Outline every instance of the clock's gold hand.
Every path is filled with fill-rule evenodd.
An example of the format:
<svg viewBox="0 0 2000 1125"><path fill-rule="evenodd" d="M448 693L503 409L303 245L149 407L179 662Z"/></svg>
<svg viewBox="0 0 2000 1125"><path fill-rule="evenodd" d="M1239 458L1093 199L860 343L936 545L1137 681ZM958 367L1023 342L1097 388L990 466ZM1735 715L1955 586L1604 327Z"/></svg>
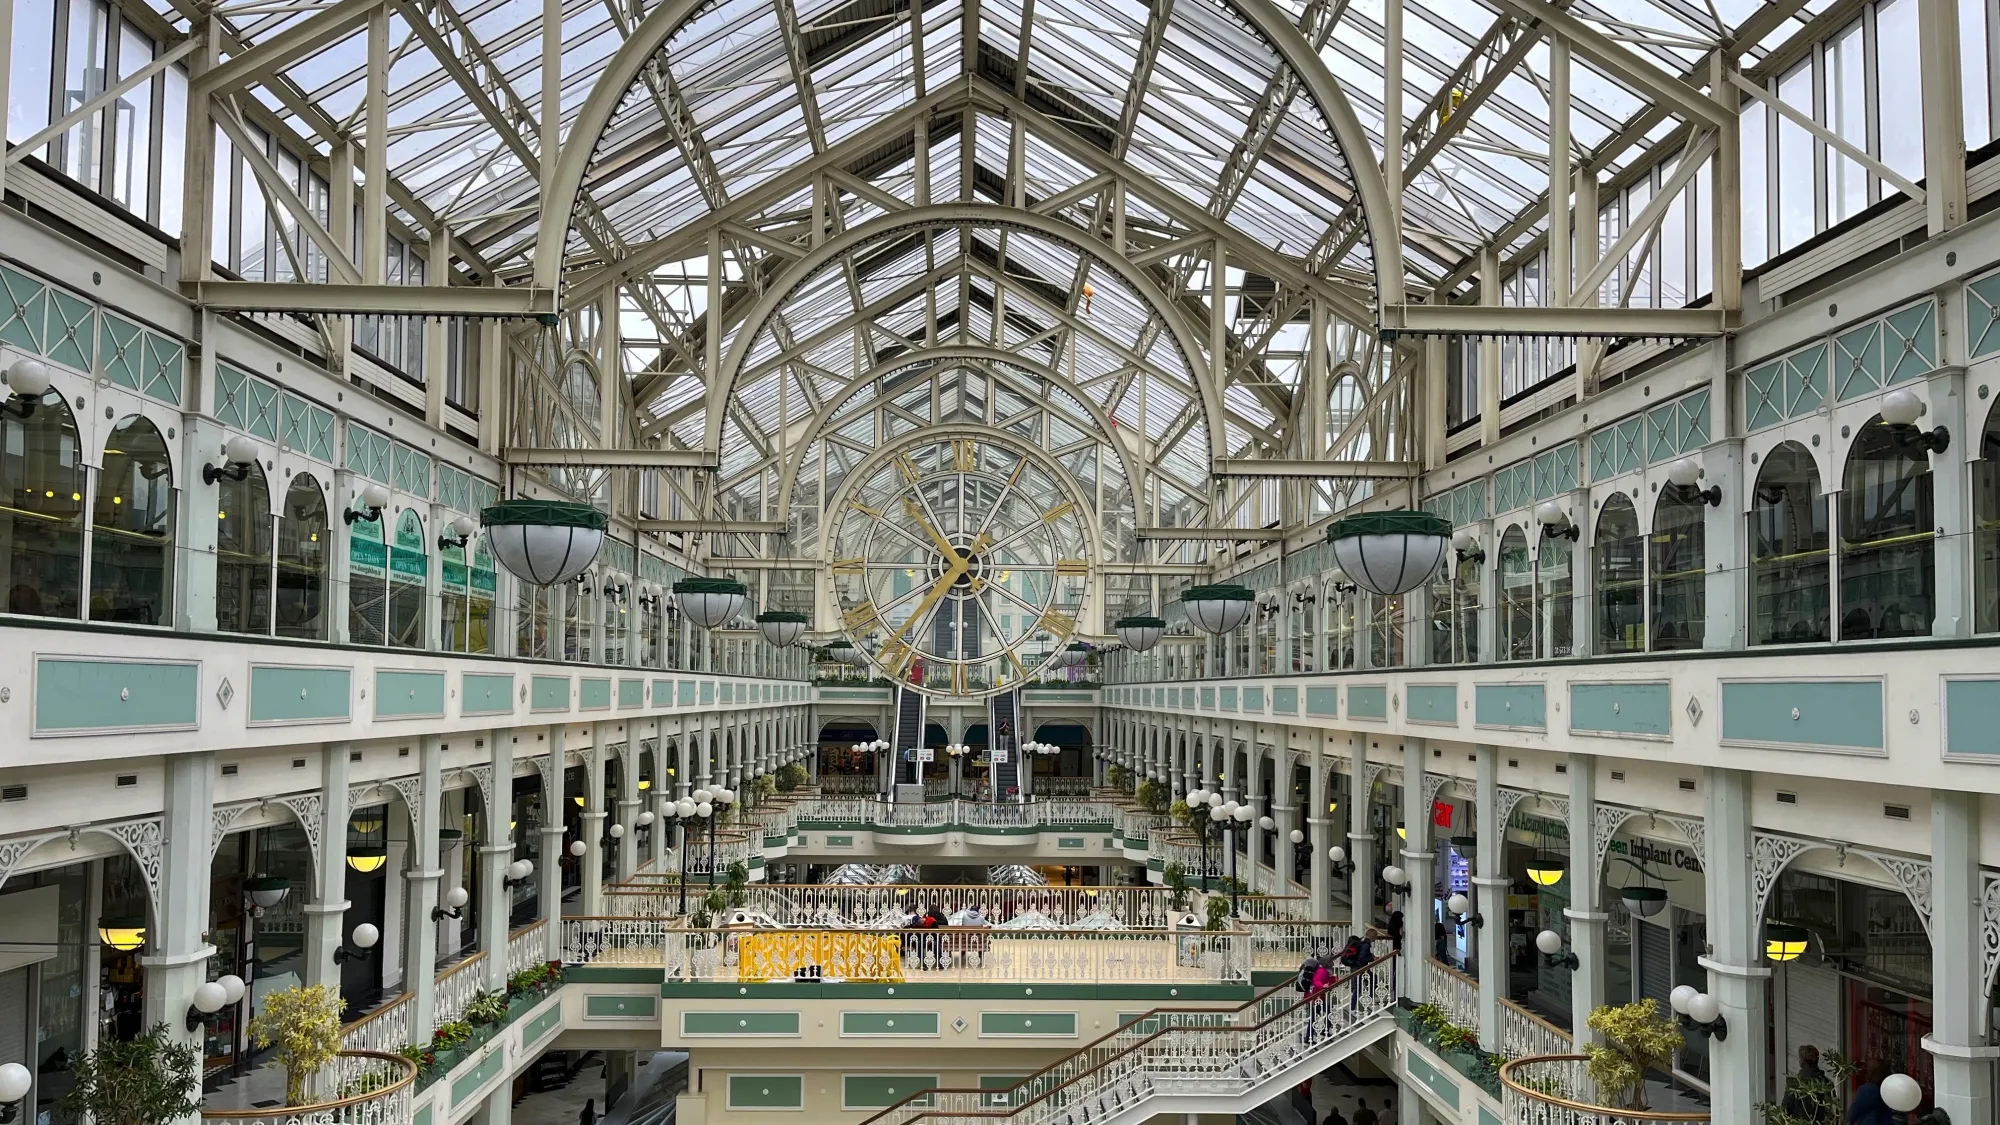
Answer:
<svg viewBox="0 0 2000 1125"><path fill-rule="evenodd" d="M947 568L906 621L905 631L926 618L938 601L969 568L971 560L959 557L955 550L947 555ZM896 655L889 669L891 679L900 677L913 649L905 645L903 650ZM898 630L895 640L900 643L903 630Z"/></svg>
<svg viewBox="0 0 2000 1125"><path fill-rule="evenodd" d="M921 506L913 499L906 495L903 499L906 512L930 538L943 557L949 560L957 556L957 549L926 518Z"/></svg>

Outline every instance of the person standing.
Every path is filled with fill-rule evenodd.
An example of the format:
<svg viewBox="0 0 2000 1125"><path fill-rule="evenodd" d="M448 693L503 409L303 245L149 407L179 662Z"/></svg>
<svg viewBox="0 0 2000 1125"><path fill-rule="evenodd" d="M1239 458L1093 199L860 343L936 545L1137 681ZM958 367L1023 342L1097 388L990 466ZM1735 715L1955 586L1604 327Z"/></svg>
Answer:
<svg viewBox="0 0 2000 1125"><path fill-rule="evenodd" d="M1352 1125L1378 1125L1378 1118L1376 1112L1368 1106L1365 1098L1358 1101L1357 1108L1352 1120Z"/></svg>

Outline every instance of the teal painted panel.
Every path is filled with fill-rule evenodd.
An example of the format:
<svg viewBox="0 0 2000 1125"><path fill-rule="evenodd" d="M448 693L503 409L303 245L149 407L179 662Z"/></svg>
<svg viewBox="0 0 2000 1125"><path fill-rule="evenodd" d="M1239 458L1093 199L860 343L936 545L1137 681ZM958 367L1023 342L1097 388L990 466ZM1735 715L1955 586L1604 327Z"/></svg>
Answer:
<svg viewBox="0 0 2000 1125"><path fill-rule="evenodd" d="M415 1112L412 1117L412 1125L431 1125L432 1119L432 1109L430 1104L426 1103Z"/></svg>
<svg viewBox="0 0 2000 1125"><path fill-rule="evenodd" d="M727 1091L727 1108L733 1111L750 1110L798 1110L803 1108L803 1075L761 1075L729 1075Z"/></svg>
<svg viewBox="0 0 2000 1125"><path fill-rule="evenodd" d="M1077 1034L1078 1016L1073 1012L1005 1012L988 1011L980 1013L979 1034L983 1037L1005 1036L1016 1037L1073 1037Z"/></svg>
<svg viewBox="0 0 2000 1125"><path fill-rule="evenodd" d="M1238 688L1231 686L1220 688L1220 710L1233 711L1238 710Z"/></svg>
<svg viewBox="0 0 2000 1125"><path fill-rule="evenodd" d="M1081 837L1059 837L1057 843L1058 849L1081 849L1085 847L1085 839Z"/></svg>
<svg viewBox="0 0 2000 1125"><path fill-rule="evenodd" d="M699 685L699 704L708 705L715 702L716 686L715 681L701 681Z"/></svg>
<svg viewBox="0 0 2000 1125"><path fill-rule="evenodd" d="M1475 688L1475 724L1484 727L1501 727L1543 730L1546 724L1546 693L1544 684L1477 684Z"/></svg>
<svg viewBox="0 0 2000 1125"><path fill-rule="evenodd" d="M727 681L720 684L720 702L725 704L733 702L733 685Z"/></svg>
<svg viewBox="0 0 2000 1125"><path fill-rule="evenodd" d="M474 1068L455 1079L452 1084L452 1100L455 1107L478 1092L484 1084L502 1072L505 1066L506 1052L500 1048L488 1052Z"/></svg>
<svg viewBox="0 0 2000 1125"><path fill-rule="evenodd" d="M682 1011L681 1016L681 1035L686 1036L798 1036L802 1026L799 1012L749 1011Z"/></svg>
<svg viewBox="0 0 2000 1125"><path fill-rule="evenodd" d="M461 678L462 715L510 714L514 708L514 678L513 674L464 673Z"/></svg>
<svg viewBox="0 0 2000 1125"><path fill-rule="evenodd" d="M584 1015L588 1018L652 1019L656 1016L660 997L656 995L640 994L594 994L586 997Z"/></svg>
<svg viewBox="0 0 2000 1125"><path fill-rule="evenodd" d="M1347 714L1349 718L1383 720L1387 719L1387 690L1385 685L1349 686L1347 690Z"/></svg>
<svg viewBox="0 0 2000 1125"><path fill-rule="evenodd" d="M140 730L191 729L199 725L200 666L195 662L93 660L41 657L36 662L34 729L39 733Z"/></svg>
<svg viewBox="0 0 2000 1125"><path fill-rule="evenodd" d="M679 680L678 701L679 705L693 705L696 701L696 686L694 681L688 680Z"/></svg>
<svg viewBox="0 0 2000 1125"><path fill-rule="evenodd" d="M886 1036L890 1037L935 1036L940 1035L941 1015L937 1012L893 1011L842 1011L840 1028L842 1036Z"/></svg>
<svg viewBox="0 0 2000 1125"><path fill-rule="evenodd" d="M569 709L571 679L566 676L549 676L537 675L532 677L530 692L531 711L565 711Z"/></svg>
<svg viewBox="0 0 2000 1125"><path fill-rule="evenodd" d="M446 675L442 672L429 672L378 670L375 677L375 717L379 719L409 717L443 717L445 710Z"/></svg>
<svg viewBox="0 0 2000 1125"><path fill-rule="evenodd" d="M1299 706L1299 696L1297 687L1279 686L1272 689L1272 709L1274 713L1297 715Z"/></svg>
<svg viewBox="0 0 2000 1125"><path fill-rule="evenodd" d="M632 709L644 706L645 696L645 681L640 679L621 679L618 683L618 708L623 709Z"/></svg>
<svg viewBox="0 0 2000 1125"><path fill-rule="evenodd" d="M1338 716L1338 689L1330 686L1322 687L1307 687L1306 714L1318 716Z"/></svg>
<svg viewBox="0 0 2000 1125"><path fill-rule="evenodd" d="M1243 709L1247 711L1263 711L1265 707L1265 689L1261 687L1245 687L1243 691Z"/></svg>
<svg viewBox="0 0 2000 1125"><path fill-rule="evenodd" d="M1453 1109L1460 1108L1460 1089L1457 1082L1432 1065L1415 1050L1405 1053L1406 1068L1411 1077L1423 1083L1438 1098Z"/></svg>
<svg viewBox="0 0 2000 1125"><path fill-rule="evenodd" d="M523 1048L529 1047L560 1026L562 1022L561 1005L558 1003L542 1015L531 1020L522 1025L521 1044Z"/></svg>
<svg viewBox="0 0 2000 1125"><path fill-rule="evenodd" d="M1982 758L2000 756L2000 679L1952 679L1945 682L1946 734L1944 751L1949 755L1968 755Z"/></svg>
<svg viewBox="0 0 2000 1125"><path fill-rule="evenodd" d="M879 1109L894 1105L922 1090L939 1087L937 1075L843 1075L842 1096L842 1108L846 1110Z"/></svg>
<svg viewBox="0 0 2000 1125"><path fill-rule="evenodd" d="M579 686L580 708L586 710L602 710L609 709L611 705L611 681L607 678L583 678Z"/></svg>
<svg viewBox="0 0 2000 1125"><path fill-rule="evenodd" d="M1479 1105L1478 1110L1478 1125L1503 1125L1502 1119L1485 1105Z"/></svg>
<svg viewBox="0 0 2000 1125"><path fill-rule="evenodd" d="M1213 710L1216 706L1216 690L1212 687L1201 687L1200 692L1200 708L1207 710Z"/></svg>
<svg viewBox="0 0 2000 1125"><path fill-rule="evenodd" d="M250 671L249 722L253 725L345 721L351 718L352 669L340 668L252 664Z"/></svg>
<svg viewBox="0 0 2000 1125"><path fill-rule="evenodd" d="M1664 682L1639 683L1571 683L1570 688L1570 730L1577 733L1599 733L1663 738L1671 736L1671 702L1669 685Z"/></svg>
<svg viewBox="0 0 2000 1125"><path fill-rule="evenodd" d="M1441 684L1413 684L1407 690L1407 717L1413 722L1456 724L1458 710L1457 687L1455 683Z"/></svg>
<svg viewBox="0 0 2000 1125"><path fill-rule="evenodd" d="M1725 681L1722 686L1721 739L1726 743L1873 750L1884 748L1884 708L1882 683L1878 680L1851 680L1829 681L1790 680L1784 681Z"/></svg>

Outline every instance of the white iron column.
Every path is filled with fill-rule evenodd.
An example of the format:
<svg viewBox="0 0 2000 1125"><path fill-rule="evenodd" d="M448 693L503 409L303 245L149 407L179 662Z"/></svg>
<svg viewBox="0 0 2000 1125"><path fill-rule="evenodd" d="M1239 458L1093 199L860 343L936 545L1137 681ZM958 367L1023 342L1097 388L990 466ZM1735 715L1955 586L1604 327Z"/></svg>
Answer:
<svg viewBox="0 0 2000 1125"><path fill-rule="evenodd" d="M593 917L603 915L603 850L607 817L605 784L608 724L595 723L592 730L592 743L585 762L585 804L581 819L581 835L587 850L582 859L581 913Z"/></svg>
<svg viewBox="0 0 2000 1125"><path fill-rule="evenodd" d="M627 882L635 876L638 865L638 813L645 803L644 795L639 788L639 758L636 741L629 734L620 755L619 789L620 798L614 823L622 825L623 835L618 841L615 874L618 882Z"/></svg>
<svg viewBox="0 0 2000 1125"><path fill-rule="evenodd" d="M1402 742L1402 815L1405 831L1400 863L1407 875L1404 897L1404 966L1398 974L1401 995L1421 1004L1426 998L1427 973L1420 971L1430 948L1430 921L1434 916L1434 853L1431 847L1432 814L1424 795L1426 745L1423 739L1405 738Z"/></svg>
<svg viewBox="0 0 2000 1125"><path fill-rule="evenodd" d="M566 791L566 724L554 724L547 731L547 758L540 812L540 837L537 897L537 914L546 921L545 959L555 961L562 957L562 865L567 854L565 850L564 810L569 797Z"/></svg>
<svg viewBox="0 0 2000 1125"><path fill-rule="evenodd" d="M1980 868L1979 796L1961 791L1932 791L1933 872L1933 1027L1923 1046L1932 1054L1935 1103L1955 1122L1993 1121L1996 1111L1994 1048L1988 1045L1987 981L1981 971L1984 964L1981 925L1984 878Z"/></svg>
<svg viewBox="0 0 2000 1125"><path fill-rule="evenodd" d="M1297 756L1290 744L1291 734L1289 728L1280 727L1278 737L1283 741L1276 753L1271 812L1274 821L1273 866L1275 876L1273 894L1290 894L1294 890L1296 845L1291 842L1291 833L1299 827L1294 784ZM1325 917L1315 910L1309 910L1307 916L1311 918Z"/></svg>
<svg viewBox="0 0 2000 1125"><path fill-rule="evenodd" d="M1268 892L1259 872L1264 832L1260 824L1264 809L1262 801L1264 790L1264 749L1261 738L1261 728L1254 724L1250 727L1243 802L1250 806L1255 815L1247 826L1247 837L1242 878L1251 892Z"/></svg>
<svg viewBox="0 0 2000 1125"><path fill-rule="evenodd" d="M1569 923L1571 949L1580 964L1571 977L1572 1026L1579 1040L1595 1040L1587 1025L1588 1015L1604 1002L1606 987L1606 925L1609 917L1602 904L1602 853L1596 823L1595 777L1596 759L1594 755L1571 754L1568 761L1569 799L1568 817L1570 904L1563 912Z"/></svg>
<svg viewBox="0 0 2000 1125"><path fill-rule="evenodd" d="M486 991L504 988L509 974L508 941L512 894L505 884L507 869L514 859L514 829L510 826L512 806L513 738L511 729L503 728L488 732L489 764L491 772L490 800L484 814L485 839L479 842L480 898L478 905L478 947L487 954L485 969Z"/></svg>
<svg viewBox="0 0 2000 1125"><path fill-rule="evenodd" d="M1762 919L1747 904L1757 903L1750 772L1712 768L1707 771L1705 846L1708 955L1699 960L1708 973L1707 992L1719 1001L1721 1017L1726 1023L1726 1039L1710 1039L1711 1087L1715 1125L1750 1125L1757 1119L1750 1107L1768 1098L1766 1000L1770 970L1760 967Z"/></svg>
<svg viewBox="0 0 2000 1125"><path fill-rule="evenodd" d="M1314 916L1329 918L1335 917L1331 908L1331 863L1329 850L1333 845L1335 819L1326 807L1329 771L1329 735L1321 730L1307 733L1307 752L1309 756L1309 791L1305 798L1306 822L1311 851L1309 873L1310 893Z"/></svg>
<svg viewBox="0 0 2000 1125"><path fill-rule="evenodd" d="M1349 816L1349 860L1354 867L1350 875L1351 924L1358 932L1374 920L1375 838L1367 819L1371 796L1367 758L1368 737L1359 733L1348 736L1350 757Z"/></svg>
<svg viewBox="0 0 2000 1125"><path fill-rule="evenodd" d="M431 912L438 906L441 871L439 859L442 810L442 745L439 737L428 735L420 737L416 804L411 809L412 839L406 854L407 911L404 916L403 978L405 991L410 994L412 1042L428 1042L434 1028L438 925Z"/></svg>
<svg viewBox="0 0 2000 1125"><path fill-rule="evenodd" d="M159 843L159 869L146 954L140 959L145 972L144 1003L146 1026L165 1022L171 1040L198 1044L198 1034L187 1032L185 1015L192 1003L194 990L208 979L208 960L216 950L207 941L213 827L214 755L208 751L171 756L167 764L163 835Z"/></svg>
<svg viewBox="0 0 2000 1125"><path fill-rule="evenodd" d="M1507 993L1510 968L1506 916L1507 879L1502 864L1505 825L1498 812L1497 751L1492 745L1477 745L1476 754L1475 802L1476 806L1476 874L1472 880L1475 889L1474 910L1491 920L1477 930L1477 965L1480 1043L1487 1051L1498 1052L1501 1047L1500 1002Z"/></svg>
<svg viewBox="0 0 2000 1125"><path fill-rule="evenodd" d="M350 905L346 898L346 843L350 816L349 797L349 766L351 747L346 741L326 744L321 751L322 773L313 900L302 909L306 916L305 944L301 954L301 980L306 985L329 985L338 989L341 971L333 958L346 933L344 914Z"/></svg>

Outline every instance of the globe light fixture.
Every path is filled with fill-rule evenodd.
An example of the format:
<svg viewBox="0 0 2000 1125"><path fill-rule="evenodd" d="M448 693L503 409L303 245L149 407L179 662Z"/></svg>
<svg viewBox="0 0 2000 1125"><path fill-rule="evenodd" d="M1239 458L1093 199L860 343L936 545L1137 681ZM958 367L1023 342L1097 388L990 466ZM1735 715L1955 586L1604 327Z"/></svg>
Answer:
<svg viewBox="0 0 2000 1125"><path fill-rule="evenodd" d="M1483 926L1483 916L1472 912L1472 905L1468 897L1462 893L1453 893L1446 901L1446 910L1456 917L1457 924L1461 926L1471 926L1475 928Z"/></svg>
<svg viewBox="0 0 2000 1125"><path fill-rule="evenodd" d="M1290 842L1295 845L1301 844L1305 842L1305 833L1299 829L1292 829L1289 833Z"/></svg>
<svg viewBox="0 0 2000 1125"><path fill-rule="evenodd" d="M467 515L461 514L452 520L445 534L440 535L438 542L439 549L465 548L472 537L477 534L479 527L478 521Z"/></svg>
<svg viewBox="0 0 2000 1125"><path fill-rule="evenodd" d="M1933 454L1945 452L1950 446L1950 433L1947 427L1940 425L1927 432L1920 430L1915 424L1924 411L1923 400L1906 388L1899 388L1886 394L1880 402L1881 418L1899 445L1920 449Z"/></svg>
<svg viewBox="0 0 2000 1125"><path fill-rule="evenodd" d="M1565 538L1573 542L1580 538L1580 528L1571 522L1567 513L1560 503L1552 499L1543 501L1535 507L1536 518L1542 525L1543 538Z"/></svg>
<svg viewBox="0 0 2000 1125"><path fill-rule="evenodd" d="M226 467L222 468L209 464L203 465L202 476L205 484L212 485L223 479L240 482L246 479L257 462L260 450L256 442L247 435L238 433L230 435L223 445L223 459Z"/></svg>
<svg viewBox="0 0 2000 1125"><path fill-rule="evenodd" d="M780 648L792 646L800 640L809 627L811 619L804 613L785 610L772 610L759 613L754 620L767 643Z"/></svg>
<svg viewBox="0 0 2000 1125"><path fill-rule="evenodd" d="M746 603L748 590L744 583L727 578L688 578L675 582L673 589L676 604L683 616L703 629L719 628L735 618Z"/></svg>
<svg viewBox="0 0 2000 1125"><path fill-rule="evenodd" d="M636 818L636 822L639 827L647 827L651 825L655 819L655 813L651 810L642 810Z"/></svg>
<svg viewBox="0 0 2000 1125"><path fill-rule="evenodd" d="M526 583L546 587L569 581L590 566L600 551L607 522L605 514L586 503L515 499L487 507L479 513L492 551L501 566Z"/></svg>
<svg viewBox="0 0 2000 1125"><path fill-rule="evenodd" d="M8 1125L16 1120L19 1103L25 1098L32 1087L32 1073L20 1063L9 1062L0 1065L0 1125Z"/></svg>
<svg viewBox="0 0 2000 1125"><path fill-rule="evenodd" d="M1645 886L1629 886L1620 889L1620 898L1628 913L1640 917L1651 917L1657 915L1667 905L1668 895L1664 888Z"/></svg>
<svg viewBox="0 0 2000 1125"><path fill-rule="evenodd" d="M532 876L535 869L532 860L524 858L513 862L507 867L504 879L504 885L510 888L524 883Z"/></svg>
<svg viewBox="0 0 2000 1125"><path fill-rule="evenodd" d="M1058 658L1060 665L1066 667L1073 667L1086 664L1092 647L1082 642L1072 642L1064 648Z"/></svg>
<svg viewBox="0 0 2000 1125"><path fill-rule="evenodd" d="M1547 887L1554 886L1562 880L1566 872L1566 866L1563 860L1556 858L1538 857L1529 863L1526 869L1526 873L1529 879L1538 886Z"/></svg>
<svg viewBox="0 0 2000 1125"><path fill-rule="evenodd" d="M101 943L120 952L130 952L143 946L147 929L145 919L132 916L121 916L101 919L98 931Z"/></svg>
<svg viewBox="0 0 2000 1125"><path fill-rule="evenodd" d="M262 875L245 880L244 889L254 906L260 909L270 909L282 903L288 895L290 887L289 881L279 876Z"/></svg>
<svg viewBox="0 0 2000 1125"><path fill-rule="evenodd" d="M7 370L6 379L11 395L4 407L8 412L24 418L29 417L53 384L49 366L37 359L24 357L15 361Z"/></svg>
<svg viewBox="0 0 2000 1125"><path fill-rule="evenodd" d="M227 1002L227 993L223 985L216 981L208 981L200 984L194 989L185 1019L186 1030L193 1032L204 1025L213 1014L221 1010Z"/></svg>
<svg viewBox="0 0 2000 1125"><path fill-rule="evenodd" d="M1332 874L1336 877L1344 877L1352 873L1354 865L1347 860L1347 855L1343 847L1336 845L1328 848L1328 855L1331 862Z"/></svg>
<svg viewBox="0 0 2000 1125"><path fill-rule="evenodd" d="M218 978L216 983L223 988L225 995L225 1004L232 1005L239 1003L248 989L242 977L232 974L227 974Z"/></svg>
<svg viewBox="0 0 2000 1125"><path fill-rule="evenodd" d="M1901 1114L1913 1114L1921 1104L1924 1096L1921 1084L1909 1074L1898 1072L1884 1076L1878 1087L1883 1103L1893 1112ZM1933 1109L1924 1125L1948 1125L1948 1116L1940 1109Z"/></svg>
<svg viewBox="0 0 2000 1125"><path fill-rule="evenodd" d="M1266 815L1257 818L1257 824L1260 829L1267 832L1275 830L1275 820L1271 817Z"/></svg>
<svg viewBox="0 0 2000 1125"><path fill-rule="evenodd" d="M1407 886L1409 882L1409 875L1401 866L1389 865L1382 869L1381 876L1382 880L1391 887L1401 888Z"/></svg>
<svg viewBox="0 0 2000 1125"><path fill-rule="evenodd" d="M433 921L459 918L461 911L469 901L469 893L464 886L453 886L443 892L439 905L433 907L430 913Z"/></svg>
<svg viewBox="0 0 2000 1125"><path fill-rule="evenodd" d="M1765 931L1765 953L1768 960L1778 963L1785 963L1795 960L1807 951L1809 940L1809 933L1801 927L1785 923L1775 922L1767 924Z"/></svg>
<svg viewBox="0 0 2000 1125"><path fill-rule="evenodd" d="M1165 634L1166 622L1161 618L1145 615L1132 615L1117 620L1114 625L1114 632L1120 643L1129 650L1142 653L1156 646Z"/></svg>
<svg viewBox="0 0 2000 1125"><path fill-rule="evenodd" d="M1581 964L1573 951L1564 951L1562 936L1553 930L1544 929L1536 935L1535 942L1537 949L1543 956L1545 963L1552 968L1566 968L1574 972Z"/></svg>
<svg viewBox="0 0 2000 1125"><path fill-rule="evenodd" d="M362 960L367 958L380 939L379 929L372 923L361 923L352 930L348 944L338 947L332 956L336 964L341 964L351 960Z"/></svg>
<svg viewBox="0 0 2000 1125"><path fill-rule="evenodd" d="M1424 512L1406 510L1357 514L1336 520L1328 528L1327 537L1335 562L1351 582L1371 592L1387 596L1405 593L1426 581L1438 570L1453 531L1449 520Z"/></svg>
<svg viewBox="0 0 2000 1125"><path fill-rule="evenodd" d="M1220 584L1188 587L1180 593L1180 600L1189 622L1202 632L1214 635L1226 634L1241 626L1249 617L1255 602L1255 592L1241 585Z"/></svg>
<svg viewBox="0 0 2000 1125"><path fill-rule="evenodd" d="M574 857L581 858L587 853L588 847L585 841L580 839L571 842L568 848L569 853Z"/></svg>
<svg viewBox="0 0 2000 1125"><path fill-rule="evenodd" d="M1717 1040L1726 1040L1727 1026L1720 1013L1720 1002L1711 995L1687 985L1676 986L1670 995L1670 1005L1679 1017L1680 1026L1687 1031L1702 1031Z"/></svg>
<svg viewBox="0 0 2000 1125"><path fill-rule="evenodd" d="M356 813L350 820L350 828L353 832L361 834L370 834L380 831L385 823L381 806L372 806L371 808Z"/></svg>
<svg viewBox="0 0 2000 1125"><path fill-rule="evenodd" d="M370 482L363 487L358 497L360 509L348 508L343 511L344 523L349 526L358 521L377 522L381 520L383 510L390 502L391 494L385 486L375 482Z"/></svg>
<svg viewBox="0 0 2000 1125"><path fill-rule="evenodd" d="M365 874L377 871L385 865L387 860L386 850L379 846L349 847L346 859L347 865L356 872Z"/></svg>

